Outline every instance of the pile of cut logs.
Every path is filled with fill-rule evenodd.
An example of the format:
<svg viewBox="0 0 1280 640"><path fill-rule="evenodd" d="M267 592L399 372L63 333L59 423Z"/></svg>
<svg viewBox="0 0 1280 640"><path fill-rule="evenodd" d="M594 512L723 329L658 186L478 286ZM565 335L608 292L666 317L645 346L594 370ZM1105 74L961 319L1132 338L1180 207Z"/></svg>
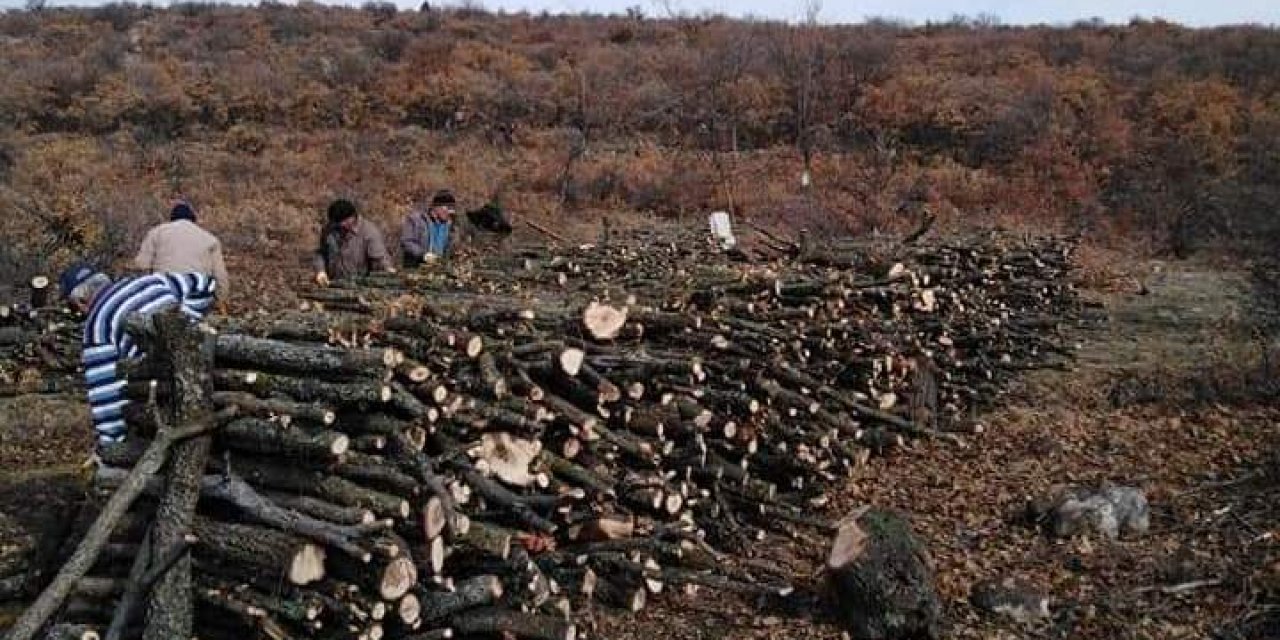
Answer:
<svg viewBox="0 0 1280 640"><path fill-rule="evenodd" d="M1054 240L1022 240L999 236L874 252L851 248L766 265L734 263L696 239L654 236L623 246L522 249L500 257L418 273L375 276L303 293L309 308L285 316L224 322L213 340L211 409L218 411L206 463L192 485L200 499L178 543L147 544L164 522L166 484L151 478L87 576L74 584L55 630L76 637L137 635L163 614L138 605L149 587L190 547L195 634L201 638L440 638L496 635L561 640L583 637L573 612L592 605L636 611L663 588L719 589L764 599L785 598L794 591L786 576L734 561L736 553L771 536L825 536L834 529L821 515L834 483L870 456L910 446L915 439L960 440L972 410L994 399L1017 371L1068 362L1059 332L1078 304L1068 279L1070 245ZM184 386L177 380L143 381L151 361L133 367L131 430L137 434L165 431L153 408ZM126 469L146 463L149 441L140 435L112 450L97 483L105 490L127 485Z"/></svg>
<svg viewBox="0 0 1280 640"><path fill-rule="evenodd" d="M0 397L37 393L54 393L76 388L76 372L79 365L80 324L66 308L51 305L51 286L47 278L39 276L31 280L29 298L19 303L0 303Z"/></svg>

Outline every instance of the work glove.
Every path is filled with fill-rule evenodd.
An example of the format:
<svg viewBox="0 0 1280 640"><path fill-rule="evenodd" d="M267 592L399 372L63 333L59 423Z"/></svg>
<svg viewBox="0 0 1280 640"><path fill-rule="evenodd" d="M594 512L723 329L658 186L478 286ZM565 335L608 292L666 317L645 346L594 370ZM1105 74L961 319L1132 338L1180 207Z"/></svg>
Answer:
<svg viewBox="0 0 1280 640"><path fill-rule="evenodd" d="M321 271L316 273L314 279L315 282L318 286L325 287L329 286L330 280L326 272Z"/></svg>

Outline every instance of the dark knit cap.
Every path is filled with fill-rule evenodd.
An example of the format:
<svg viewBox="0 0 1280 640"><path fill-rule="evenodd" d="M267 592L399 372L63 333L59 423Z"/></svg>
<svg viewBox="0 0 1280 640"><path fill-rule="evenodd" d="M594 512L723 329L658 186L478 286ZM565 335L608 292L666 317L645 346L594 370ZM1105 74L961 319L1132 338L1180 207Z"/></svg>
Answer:
<svg viewBox="0 0 1280 640"><path fill-rule="evenodd" d="M353 217L357 215L357 211L355 205L347 199L338 199L329 204L327 215L330 223L336 224Z"/></svg>
<svg viewBox="0 0 1280 640"><path fill-rule="evenodd" d="M77 262L63 271L59 279L61 294L64 299L70 296L73 291L80 285L99 273L97 269L87 262Z"/></svg>
<svg viewBox="0 0 1280 640"><path fill-rule="evenodd" d="M436 192L431 201L431 206L452 206L456 205L456 199L450 190L441 190Z"/></svg>
<svg viewBox="0 0 1280 640"><path fill-rule="evenodd" d="M196 214L193 208L189 203L183 202L179 202L172 207L170 214L170 219L174 221L179 220L183 220L196 221Z"/></svg>

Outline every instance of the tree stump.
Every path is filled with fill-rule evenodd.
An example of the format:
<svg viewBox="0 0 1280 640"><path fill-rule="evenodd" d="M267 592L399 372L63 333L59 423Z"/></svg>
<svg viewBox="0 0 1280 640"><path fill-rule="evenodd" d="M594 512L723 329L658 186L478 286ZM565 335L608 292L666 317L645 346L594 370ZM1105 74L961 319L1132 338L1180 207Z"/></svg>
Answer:
<svg viewBox="0 0 1280 640"><path fill-rule="evenodd" d="M831 611L856 639L881 640L937 637L940 630L942 608L925 549L915 536L906 520L893 512L870 509L850 516L840 526L827 563L827 596Z"/></svg>

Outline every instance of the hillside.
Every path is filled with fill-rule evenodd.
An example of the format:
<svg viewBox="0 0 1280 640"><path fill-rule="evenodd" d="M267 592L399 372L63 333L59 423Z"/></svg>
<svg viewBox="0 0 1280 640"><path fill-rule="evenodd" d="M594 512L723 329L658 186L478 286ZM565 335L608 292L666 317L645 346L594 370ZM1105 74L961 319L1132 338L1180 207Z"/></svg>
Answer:
<svg viewBox="0 0 1280 640"><path fill-rule="evenodd" d="M145 232L182 196L225 244L234 297L211 319L224 345L209 388L263 414L219 432L207 477L232 478L232 454L278 470L351 477L400 494L385 525L413 543L376 546L381 561L428 552L415 604L451 598L453 578L504 577L507 613L532 609L545 621L560 600L520 601L538 560L578 589L572 622L556 622L554 638L848 638L822 601L825 556L837 521L864 504L904 513L927 550L946 636L960 638L1275 638L1280 627L1276 441L1277 273L1264 267L1280 242L1280 30L1255 27L1189 29L1162 22L1011 28L964 20L914 27L881 20L843 27L690 17L494 14L484 10L300 5L44 8L0 14L0 304L25 297L25 281L85 256L122 271ZM40 305L0 314L0 576L0 627L15 622L88 526L84 496L110 489L81 466L91 438L78 369L79 327L64 309ZM517 238L499 250L412 272L312 288L306 264L328 202L348 196L392 237L410 204L446 186L469 208L497 200L514 217ZM1027 508L1067 487L1132 486L1151 502L1140 535L1063 535ZM337 592L288 591L327 604L322 620L272 601L303 637L374 637L376 598L347 587L372 578L335 555ZM489 480L490 462L470 444L513 428L538 457L532 484ZM706 212L732 210L747 244L765 228L787 238L752 264L703 243ZM117 540L114 558L75 586L108 594L57 619L109 620L128 548ZM1024 581L1046 610L1020 622L974 602L974 592L1008 578ZM432 525L429 492L440 506L461 499L468 526L500 528L500 552ZM212 626L236 638L272 617L235 608L236 598L278 593L248 578ZM614 551L675 541L699 572L669 572ZM270 521L205 501L200 517L257 532ZM595 336L582 311L601 301L625 318L616 335ZM578 540L582 523L619 520L640 528L618 540ZM250 477L277 501L325 487ZM227 349L269 338L273 357L228 359ZM262 559L228 553L237 581ZM315 424L340 449L314 456ZM924 239L901 240L928 215L937 219ZM404 610L387 637L414 637ZM371 532L342 529L343 554ZM334 497L328 507L362 509L364 497ZM444 615L416 622L444 638Z"/></svg>
<svg viewBox="0 0 1280 640"><path fill-rule="evenodd" d="M495 196L516 215L592 235L604 214L640 222L727 207L763 224L844 233L911 226L925 206L949 226L998 224L1083 232L1093 242L1181 255L1207 245L1274 242L1280 188L1280 32L1252 27L1193 30L1158 22L1049 28L1008 28L961 21L910 28L886 22L829 27L697 18L500 15L461 9L397 12L387 5L335 9L311 3L243 8L194 3L164 9L115 3L98 8L5 12L0 18L0 207L8 220L0 260L6 280L57 267L76 252L112 259L127 255L176 194L192 198L240 268L300 265L329 198L350 195L391 231L413 195L451 185L470 206ZM807 160L813 187L800 185Z"/></svg>

